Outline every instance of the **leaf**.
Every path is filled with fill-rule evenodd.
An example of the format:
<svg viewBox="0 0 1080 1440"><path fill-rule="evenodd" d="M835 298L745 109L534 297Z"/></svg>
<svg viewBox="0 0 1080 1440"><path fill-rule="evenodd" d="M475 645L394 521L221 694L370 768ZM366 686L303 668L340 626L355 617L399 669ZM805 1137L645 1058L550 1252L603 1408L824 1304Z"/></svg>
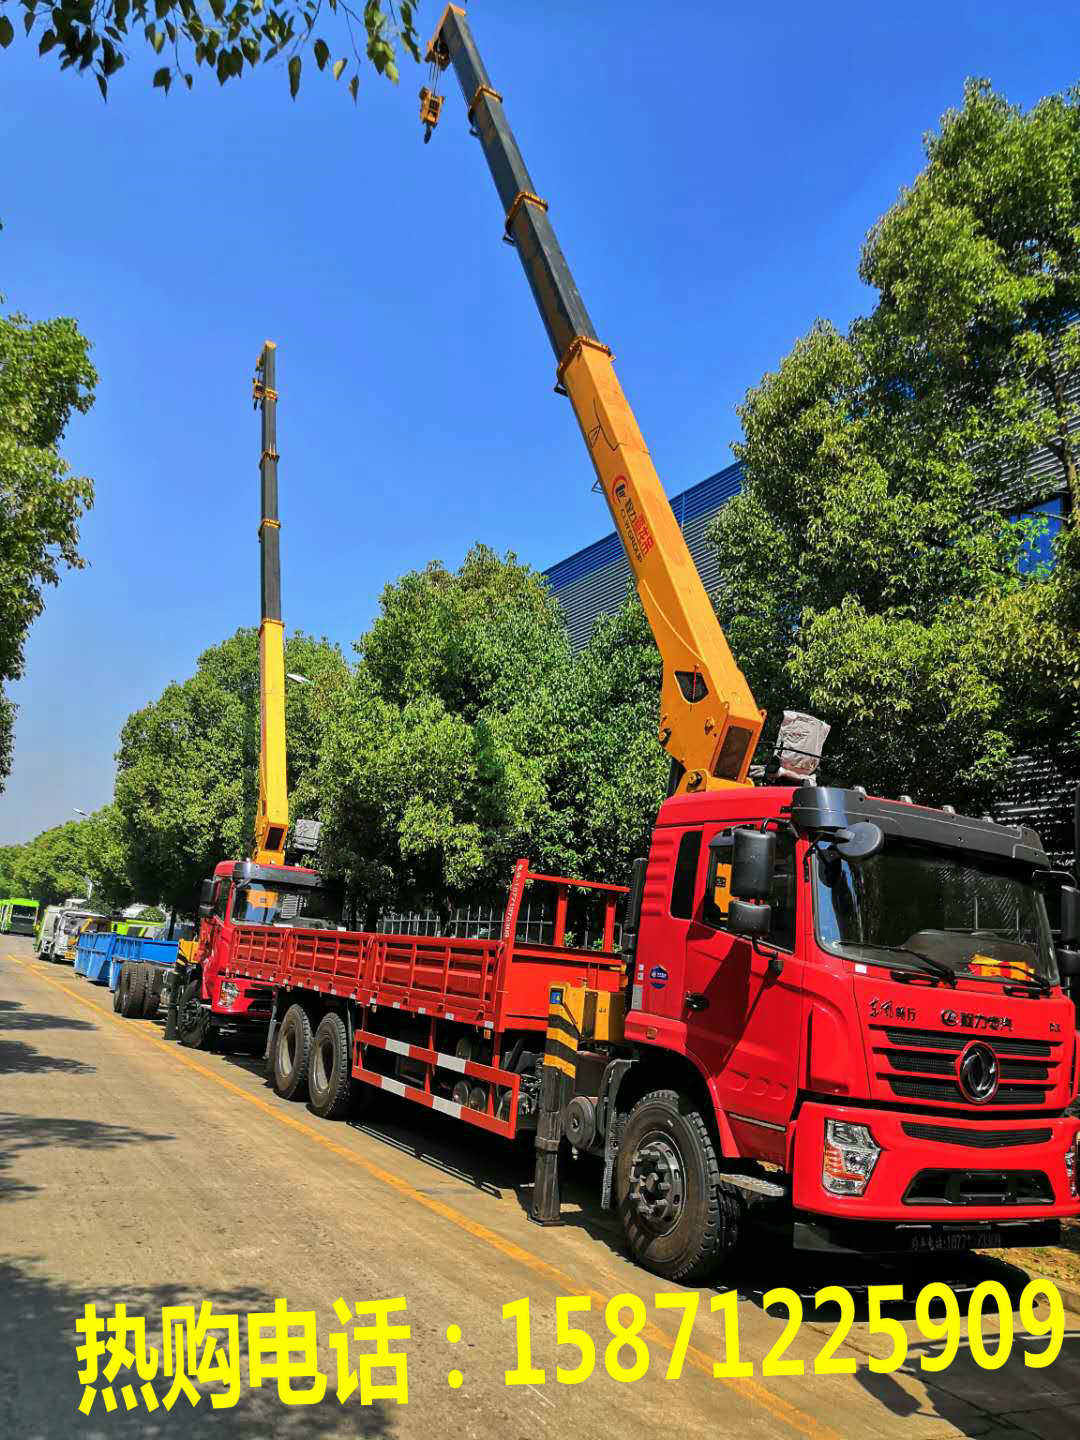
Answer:
<svg viewBox="0 0 1080 1440"><path fill-rule="evenodd" d="M313 50L317 65L320 71L324 70L328 60L330 52L326 42L319 38L314 41Z"/></svg>
<svg viewBox="0 0 1080 1440"><path fill-rule="evenodd" d="M9 18L5 15L0 15L0 48L6 48L11 42L14 37L14 32L12 24Z"/></svg>
<svg viewBox="0 0 1080 1440"><path fill-rule="evenodd" d="M39 44L39 55L43 56L54 48L58 42L58 38L54 31L48 30L42 34Z"/></svg>
<svg viewBox="0 0 1080 1440"><path fill-rule="evenodd" d="M290 92L291 97L295 99L299 89L300 83L302 63L299 55L293 55L288 62L288 68Z"/></svg>
<svg viewBox="0 0 1080 1440"><path fill-rule="evenodd" d="M343 58L335 61L332 67L333 78L337 81L341 76L347 65L347 59Z"/></svg>
<svg viewBox="0 0 1080 1440"><path fill-rule="evenodd" d="M355 103L359 85L359 80L358 76L353 76L349 83L349 90Z"/></svg>
<svg viewBox="0 0 1080 1440"><path fill-rule="evenodd" d="M171 84L171 71L169 67L162 67L155 72L153 79L153 88L163 88L167 93Z"/></svg>
<svg viewBox="0 0 1080 1440"><path fill-rule="evenodd" d="M95 77L103 99L107 101L107 81L103 74L98 73Z"/></svg>

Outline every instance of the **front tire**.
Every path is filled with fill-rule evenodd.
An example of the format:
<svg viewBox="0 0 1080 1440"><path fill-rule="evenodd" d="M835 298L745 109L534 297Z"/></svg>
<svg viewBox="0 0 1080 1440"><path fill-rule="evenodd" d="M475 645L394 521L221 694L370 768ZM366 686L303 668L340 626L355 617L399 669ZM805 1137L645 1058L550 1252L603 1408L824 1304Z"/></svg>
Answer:
<svg viewBox="0 0 1080 1440"><path fill-rule="evenodd" d="M630 1112L618 1156L616 1175L616 1196L624 1233L635 1261L663 1278L692 1284L711 1277L732 1254L738 1243L742 1203L736 1191L722 1182L713 1141L703 1115L688 1098L672 1090L659 1090L642 1097Z"/></svg>
<svg viewBox="0 0 1080 1440"><path fill-rule="evenodd" d="M200 1002L200 976L196 975L186 984L179 997L177 1020L177 1038L180 1044L188 1048L203 1049L208 1047L213 1022L209 1008Z"/></svg>
<svg viewBox="0 0 1080 1440"><path fill-rule="evenodd" d="M302 1098L307 1086L313 1039L311 1021L303 1006L294 1003L285 1014L275 1038L273 1076L274 1090L284 1099Z"/></svg>

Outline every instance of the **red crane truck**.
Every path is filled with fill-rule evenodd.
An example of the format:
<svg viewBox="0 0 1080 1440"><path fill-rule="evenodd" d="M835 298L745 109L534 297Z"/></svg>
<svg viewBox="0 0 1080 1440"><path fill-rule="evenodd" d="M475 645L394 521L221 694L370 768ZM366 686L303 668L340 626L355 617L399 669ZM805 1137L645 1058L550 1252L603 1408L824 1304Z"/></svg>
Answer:
<svg viewBox="0 0 1080 1440"><path fill-rule="evenodd" d="M659 739L672 758L672 785L628 890L515 868L500 936L483 939L327 931L272 923L275 880L247 864L219 866L202 913L208 996L216 1016L268 1014L267 1056L279 1094L308 1095L313 1111L330 1119L382 1090L505 1137L535 1130L534 1219L559 1219L559 1149L567 1143L603 1158L600 1204L617 1206L632 1255L661 1276L690 1282L709 1277L736 1248L752 1208L787 1226L797 1247L867 1252L952 1249L1052 1241L1062 1217L1079 1215L1080 1122L1064 1113L1078 1085L1074 1011L1061 982L1080 973L1080 892L1050 865L1034 832L846 789L791 782L787 763L761 786L747 775L763 720L719 628L605 348L597 338L460 9L448 7L429 50L434 75L452 64L503 204L506 236L517 248L557 357L559 388L569 396L627 553L664 662ZM429 138L443 101L425 87L420 110ZM1060 900L1060 929L1050 931L1044 894ZM526 892L544 921L524 922Z"/></svg>
<svg viewBox="0 0 1080 1440"><path fill-rule="evenodd" d="M212 879L203 882L199 912L223 915L225 895L221 880L232 886L235 922L336 928L340 920L340 887L334 887L309 868L284 864L289 823L286 766L284 636L281 601L277 426L276 345L266 341L257 361L252 398L261 411L261 511L260 526L261 615L259 637L260 718L260 771L252 860L219 863ZM264 1040L270 1007L260 992L242 993L223 1005L219 973L232 933L203 925L190 963L179 960L168 980L166 1036L198 1049L220 1039Z"/></svg>

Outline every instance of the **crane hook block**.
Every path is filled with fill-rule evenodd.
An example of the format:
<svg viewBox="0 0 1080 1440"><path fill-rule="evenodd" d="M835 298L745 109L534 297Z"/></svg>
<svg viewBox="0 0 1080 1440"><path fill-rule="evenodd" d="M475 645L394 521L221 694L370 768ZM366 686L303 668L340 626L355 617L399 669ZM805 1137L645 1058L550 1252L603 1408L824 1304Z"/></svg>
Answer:
<svg viewBox="0 0 1080 1440"><path fill-rule="evenodd" d="M425 144L429 141L432 132L439 120L443 103L443 97L435 93L426 86L420 89L420 115L421 121L425 128Z"/></svg>

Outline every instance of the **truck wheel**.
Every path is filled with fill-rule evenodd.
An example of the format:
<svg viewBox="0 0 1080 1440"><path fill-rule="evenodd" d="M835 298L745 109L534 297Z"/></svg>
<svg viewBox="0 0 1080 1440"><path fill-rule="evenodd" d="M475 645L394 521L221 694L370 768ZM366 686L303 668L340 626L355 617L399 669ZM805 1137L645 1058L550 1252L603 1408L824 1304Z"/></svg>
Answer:
<svg viewBox="0 0 1080 1440"><path fill-rule="evenodd" d="M273 1081L276 1092L284 1099L302 1097L307 1087L309 1066L313 1040L312 1026L307 1013L301 1005L294 1003L287 1011L278 1030L275 1043Z"/></svg>
<svg viewBox="0 0 1080 1440"><path fill-rule="evenodd" d="M632 1108L617 1158L616 1195L624 1232L634 1259L648 1269L668 1279L695 1283L712 1275L737 1246L742 1203L731 1187L722 1184L713 1143L703 1116L688 1099L669 1089L647 1094Z"/></svg>
<svg viewBox="0 0 1080 1440"><path fill-rule="evenodd" d="M123 981L125 972L122 968L117 977L117 983L113 993L113 1008L115 1012L120 1012L121 1008Z"/></svg>
<svg viewBox="0 0 1080 1440"><path fill-rule="evenodd" d="M152 1018L156 1016L160 1007L163 979L163 975L154 967L148 971L142 1014L144 1018Z"/></svg>
<svg viewBox="0 0 1080 1440"><path fill-rule="evenodd" d="M177 1038L180 1044L186 1047L200 1049L207 1047L212 1029L212 1017L209 1010L200 1003L200 983L197 975L180 992L178 1003Z"/></svg>
<svg viewBox="0 0 1080 1440"><path fill-rule="evenodd" d="M328 1012L323 1017L315 1033L312 1048L308 1086L311 1109L320 1117L334 1120L342 1118L348 1112L353 1090L347 1032L344 1020L335 1012Z"/></svg>
<svg viewBox="0 0 1080 1440"><path fill-rule="evenodd" d="M121 1012L125 1018L137 1018L141 1016L143 1007L146 980L145 967L138 963L125 966L122 975L127 982L121 1001Z"/></svg>

